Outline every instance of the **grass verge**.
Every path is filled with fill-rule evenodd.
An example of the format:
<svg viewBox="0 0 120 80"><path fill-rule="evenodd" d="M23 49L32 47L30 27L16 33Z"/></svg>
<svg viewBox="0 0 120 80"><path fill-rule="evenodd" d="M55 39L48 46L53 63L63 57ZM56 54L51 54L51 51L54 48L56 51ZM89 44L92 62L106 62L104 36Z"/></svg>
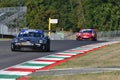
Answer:
<svg viewBox="0 0 120 80"><path fill-rule="evenodd" d="M11 38L0 38L0 40L11 40Z"/></svg>
<svg viewBox="0 0 120 80"><path fill-rule="evenodd" d="M57 69L56 68L58 69L59 68L74 68L78 67L76 68L81 67L106 67L111 66L109 67L114 66L112 67L116 66L120 66L120 61L119 63L120 59L120 44L112 44L114 45L109 45L103 48L102 48L99 50L94 51L87 54L83 56L79 56L79 57L73 59L59 65L53 68Z"/></svg>
<svg viewBox="0 0 120 80"><path fill-rule="evenodd" d="M84 74L70 75L63 75L55 76L57 75L49 76L35 76L30 79L31 80L120 80L120 72L106 72L104 73L94 73Z"/></svg>
<svg viewBox="0 0 120 80"><path fill-rule="evenodd" d="M120 66L120 44L112 44L114 45L109 45L99 50L94 51L89 53L89 54L82 56L78 56L78 57L68 61L59 65L55 67L54 68L54 69L69 68L87 67L113 67ZM112 72L96 73L81 74L73 75L64 75L54 76L56 75L50 76L33 76L29 79L32 80L41 80L39 79L44 80L89 80L87 79L92 80L120 80L120 72L118 71L114 71Z"/></svg>

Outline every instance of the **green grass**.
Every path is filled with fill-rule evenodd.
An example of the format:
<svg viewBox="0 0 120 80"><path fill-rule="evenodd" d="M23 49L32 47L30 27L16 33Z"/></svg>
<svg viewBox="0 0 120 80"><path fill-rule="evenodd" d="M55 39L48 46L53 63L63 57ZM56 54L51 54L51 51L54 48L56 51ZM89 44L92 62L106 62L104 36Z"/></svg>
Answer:
<svg viewBox="0 0 120 80"><path fill-rule="evenodd" d="M35 76L30 79L31 80L120 80L120 72L105 72L103 73L94 73L84 74L70 75L64 75L54 76L56 75L50 76Z"/></svg>
<svg viewBox="0 0 120 80"><path fill-rule="evenodd" d="M70 60L55 67L53 69L69 68L70 68L91 67L111 67L120 66L120 44L112 44L114 45L109 45L105 47L95 51L91 52L90 53L83 56L80 56L71 60ZM81 74L69 75L62 75L54 76L56 75L50 76L33 76L29 79L32 80L120 80L120 71L114 71L112 72L96 73Z"/></svg>
<svg viewBox="0 0 120 80"><path fill-rule="evenodd" d="M78 67L76 68L81 67L101 67L116 66L120 66L120 44L112 44L114 45L109 45L99 50L94 51L87 54L83 56L79 56L79 57L73 59L59 65L55 67L54 68L54 69L58 68L56 69L61 68L74 68Z"/></svg>
<svg viewBox="0 0 120 80"><path fill-rule="evenodd" d="M11 38L0 38L0 40L11 40Z"/></svg>

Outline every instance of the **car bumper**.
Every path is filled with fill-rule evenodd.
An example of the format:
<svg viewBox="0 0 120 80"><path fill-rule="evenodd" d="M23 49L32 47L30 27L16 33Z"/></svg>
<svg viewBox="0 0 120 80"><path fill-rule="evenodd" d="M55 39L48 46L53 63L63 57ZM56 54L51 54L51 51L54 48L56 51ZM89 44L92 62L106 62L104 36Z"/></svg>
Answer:
<svg viewBox="0 0 120 80"><path fill-rule="evenodd" d="M28 49L33 50L40 50L44 49L44 44L37 43L31 44L26 44L18 43L14 43L14 44L18 49L25 50L30 50Z"/></svg>
<svg viewBox="0 0 120 80"><path fill-rule="evenodd" d="M80 37L80 36L75 39L80 40L92 40L96 39L96 37L90 36L89 37L85 36L84 38L84 36Z"/></svg>

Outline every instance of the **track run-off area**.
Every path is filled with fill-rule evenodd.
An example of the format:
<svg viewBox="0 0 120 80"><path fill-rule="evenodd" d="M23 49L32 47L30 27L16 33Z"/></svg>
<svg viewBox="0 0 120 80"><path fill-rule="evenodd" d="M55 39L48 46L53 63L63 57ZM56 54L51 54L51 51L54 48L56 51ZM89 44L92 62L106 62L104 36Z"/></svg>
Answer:
<svg viewBox="0 0 120 80"><path fill-rule="evenodd" d="M16 52L12 52L10 49L10 40L6 41L0 41L0 73L0 80L21 80L17 78L28 75L38 70L47 70L51 68L53 66L58 63L63 62L66 60L70 60L69 59L74 57L75 56L83 54L87 52L104 46L109 44L116 43L118 42L113 42L97 41L84 41L68 40L52 40L51 43L51 48L50 52L38 52L28 51Z"/></svg>

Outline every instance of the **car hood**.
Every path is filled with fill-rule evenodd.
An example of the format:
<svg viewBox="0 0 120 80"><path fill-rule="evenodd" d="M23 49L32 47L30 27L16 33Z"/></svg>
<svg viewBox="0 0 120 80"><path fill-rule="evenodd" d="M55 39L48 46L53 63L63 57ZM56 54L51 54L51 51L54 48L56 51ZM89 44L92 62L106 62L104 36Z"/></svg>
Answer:
<svg viewBox="0 0 120 80"><path fill-rule="evenodd" d="M35 43L40 42L38 41L43 39L42 38L36 37L26 37L22 38L24 37L19 37L18 40L20 42L24 42L29 41Z"/></svg>
<svg viewBox="0 0 120 80"><path fill-rule="evenodd" d="M83 36L87 37L91 37L93 35L90 33L82 33L82 35L80 36L85 37Z"/></svg>

